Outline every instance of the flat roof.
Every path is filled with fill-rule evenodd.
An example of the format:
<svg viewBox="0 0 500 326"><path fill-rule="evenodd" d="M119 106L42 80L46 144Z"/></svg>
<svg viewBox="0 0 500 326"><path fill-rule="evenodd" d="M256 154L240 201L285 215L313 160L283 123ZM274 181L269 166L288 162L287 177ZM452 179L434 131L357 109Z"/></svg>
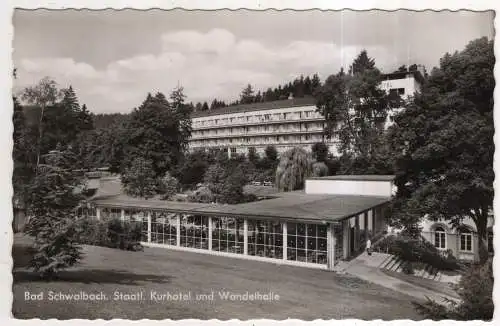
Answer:
<svg viewBox="0 0 500 326"><path fill-rule="evenodd" d="M307 179L316 180L341 180L362 181L391 181L395 179L395 175L333 175L335 176L316 177L312 177Z"/></svg>
<svg viewBox="0 0 500 326"><path fill-rule="evenodd" d="M306 194L302 191L291 192L274 194L272 199L267 199L253 202L234 205L208 204L184 202L166 201L155 199L148 200L129 197L123 194L102 198L97 198L92 201L98 206L128 209L137 208L156 210L165 210L175 212L184 212L192 214L226 216L243 216L253 218L290 220L306 222L336 222L357 215L365 211L383 204L389 201L390 197L339 195L324 195Z"/></svg>
<svg viewBox="0 0 500 326"><path fill-rule="evenodd" d="M303 106L315 106L316 104L314 97L303 97L301 98L296 98L276 101L266 102L253 103L249 104L243 104L225 107L207 111L203 111L193 112L190 117L194 118L211 116L255 111L276 109L296 107Z"/></svg>

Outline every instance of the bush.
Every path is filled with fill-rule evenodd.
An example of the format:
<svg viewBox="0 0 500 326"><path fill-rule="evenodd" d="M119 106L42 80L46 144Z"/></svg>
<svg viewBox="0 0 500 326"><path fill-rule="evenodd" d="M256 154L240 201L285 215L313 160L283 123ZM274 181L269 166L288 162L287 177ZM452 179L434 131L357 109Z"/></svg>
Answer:
<svg viewBox="0 0 500 326"><path fill-rule="evenodd" d="M316 162L312 164L313 176L316 177L320 177L327 176L329 172L329 170L327 166L324 162Z"/></svg>
<svg viewBox="0 0 500 326"><path fill-rule="evenodd" d="M80 225L81 231L79 242L83 244L99 246L104 246L108 243L107 228L107 222L97 220L97 219L86 218L81 221Z"/></svg>
<svg viewBox="0 0 500 326"><path fill-rule="evenodd" d="M79 241L81 244L85 244L113 248L117 248L125 250L131 250L139 244L142 235L141 226L135 223L124 222L119 219L112 219L105 221L101 221L94 219L85 219L80 226L84 231L81 234Z"/></svg>
<svg viewBox="0 0 500 326"><path fill-rule="evenodd" d="M435 320L447 319L462 320L480 320L489 321L493 318L494 306L492 295L494 278L493 275L492 260L490 259L485 263L471 266L467 271L460 281L457 287L457 292L461 300L457 303L449 301L448 305L442 305L430 299L425 303L413 303L417 311L427 318Z"/></svg>
<svg viewBox="0 0 500 326"><path fill-rule="evenodd" d="M215 201L215 197L213 193L211 192L209 188L205 187L201 187L196 190L188 195L188 201L190 202L207 203L211 203Z"/></svg>
<svg viewBox="0 0 500 326"><path fill-rule="evenodd" d="M167 172L164 177L159 180L158 179L157 191L159 195L160 193L162 201L163 200L168 200L172 198L178 192L180 185L178 180L169 173Z"/></svg>
<svg viewBox="0 0 500 326"><path fill-rule="evenodd" d="M373 246L374 250L377 251L386 252L397 256L401 259L408 262L420 262L431 266L439 270L446 270L450 271L459 269L460 265L457 259L449 252L443 254L430 243L421 238L413 238L400 235L390 235L385 238Z"/></svg>

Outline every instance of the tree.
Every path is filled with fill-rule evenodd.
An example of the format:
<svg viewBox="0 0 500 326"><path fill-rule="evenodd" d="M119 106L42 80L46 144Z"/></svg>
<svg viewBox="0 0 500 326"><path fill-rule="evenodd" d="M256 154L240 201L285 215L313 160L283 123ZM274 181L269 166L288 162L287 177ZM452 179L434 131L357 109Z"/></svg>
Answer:
<svg viewBox="0 0 500 326"><path fill-rule="evenodd" d="M216 202L224 204L237 204L245 201L245 197L243 191L243 186L247 183L247 179L244 174L243 170L240 166L241 163L234 160L229 160L224 162L217 162L209 167L205 175L204 180L208 188L215 198Z"/></svg>
<svg viewBox="0 0 500 326"><path fill-rule="evenodd" d="M178 128L180 135L179 139L182 151L182 153L187 150L188 146L188 141L191 136L192 130L192 122L190 117L193 111L192 107L184 103L186 96L184 93L184 87L178 86L170 93L171 105L174 111L175 115L175 120L178 124Z"/></svg>
<svg viewBox="0 0 500 326"><path fill-rule="evenodd" d="M241 104L246 104L255 102L254 101L254 91L252 87L252 85L248 84L242 91L240 96L240 100Z"/></svg>
<svg viewBox="0 0 500 326"><path fill-rule="evenodd" d="M186 109L178 99L171 105L177 105L173 108L162 93L157 93L154 97L149 94L141 106L133 111L126 126L126 134L123 139L124 153L124 157L128 160L125 165L129 165L136 157L142 157L147 161L151 161L153 169L153 177L158 177L175 168L182 158L191 132L190 109Z"/></svg>
<svg viewBox="0 0 500 326"><path fill-rule="evenodd" d="M315 93L321 86L321 81L318 75L319 74L314 74L311 80L311 94L315 94Z"/></svg>
<svg viewBox="0 0 500 326"><path fill-rule="evenodd" d="M12 152L13 166L13 170L12 181L14 193L13 200L18 202L21 205L25 206L27 187L31 181L35 173L36 148L33 147L33 143L30 138L30 134L27 130L26 123L26 118L24 114L23 107L19 102L16 97L13 97L14 108L13 109L13 148Z"/></svg>
<svg viewBox="0 0 500 326"><path fill-rule="evenodd" d="M208 160L208 156L205 152L201 151L194 151L193 153L189 153L178 167L176 175L179 180L180 184L189 188L193 188L195 186L199 183L203 182L203 178L209 164Z"/></svg>
<svg viewBox="0 0 500 326"><path fill-rule="evenodd" d="M38 167L40 160L41 147L41 143L43 135L43 121L46 108L50 105L54 105L58 100L61 96L61 92L57 88L57 83L53 80L48 77L45 77L39 81L37 85L25 88L21 96L21 98L29 104L35 105L40 111L38 126L38 138L37 142L36 165L36 173L38 173Z"/></svg>
<svg viewBox="0 0 500 326"><path fill-rule="evenodd" d="M325 143L319 142L312 145L311 148L313 158L318 162L326 162L328 158L328 155L329 151L328 147Z"/></svg>
<svg viewBox="0 0 500 326"><path fill-rule="evenodd" d="M494 188L493 157L494 153L493 92L495 84L493 72L494 62L493 41L482 38L470 42L463 51L444 55L440 62L440 67L433 70L427 82L407 108L395 117L395 122L390 131L390 140L392 155L395 161L396 178L395 183L398 188L395 205L394 222L406 225L414 224L425 215L433 220L445 220L458 227L464 218L469 217L474 221L478 232L480 260L484 262L487 258L487 221L493 204Z"/></svg>
<svg viewBox="0 0 500 326"><path fill-rule="evenodd" d="M271 161L277 161L278 159L278 153L276 147L272 145L267 145L264 152L265 152L265 157L269 159Z"/></svg>
<svg viewBox="0 0 500 326"><path fill-rule="evenodd" d="M312 175L315 177L320 177L327 176L329 171L328 167L327 166L324 162L314 162L312 165Z"/></svg>
<svg viewBox="0 0 500 326"><path fill-rule="evenodd" d="M457 292L460 298L460 302L449 302L447 306L438 303L429 299L424 303L413 303L418 312L429 319L436 320L448 319L457 320L480 320L489 321L493 318L494 308L494 304L492 296L494 279L492 261L491 258L487 263L471 266L460 280L457 288Z"/></svg>
<svg viewBox="0 0 500 326"><path fill-rule="evenodd" d="M70 149L58 150L45 156L45 162L39 164L39 172L35 177L30 187L29 208L30 219L26 228L26 232L35 238L34 253L30 265L43 277L52 277L60 270L73 265L78 262L81 257L81 250L77 243L79 233L76 214L75 210L81 199L80 195L76 190L81 184L81 180L71 172L76 159Z"/></svg>
<svg viewBox="0 0 500 326"><path fill-rule="evenodd" d="M71 85L70 84L69 88L62 90L63 96L62 103L65 107L66 105L70 111L76 114L80 111L80 108L76 94L73 89Z"/></svg>
<svg viewBox="0 0 500 326"><path fill-rule="evenodd" d="M77 115L79 132L80 131L85 131L94 129L94 125L92 116L87 107L85 104L83 104Z"/></svg>
<svg viewBox="0 0 500 326"><path fill-rule="evenodd" d="M350 68L349 74L352 75L363 73L367 70L371 70L375 68L375 60L369 57L366 50L362 50L359 55L355 58Z"/></svg>
<svg viewBox="0 0 500 326"><path fill-rule="evenodd" d="M259 156L257 152L256 151L255 147L249 147L248 150L248 161L255 165L258 161L259 160Z"/></svg>
<svg viewBox="0 0 500 326"><path fill-rule="evenodd" d="M174 195L176 195L179 190L179 181L168 172L167 172L164 177L159 179L158 182L157 191L161 196L162 200L167 200L171 199Z"/></svg>
<svg viewBox="0 0 500 326"><path fill-rule="evenodd" d="M122 184L126 193L133 197L138 197L146 199L151 198L156 194L157 188L157 179L154 174L153 164L152 161L137 156L133 161L130 167L126 169L121 178Z"/></svg>
<svg viewBox="0 0 500 326"><path fill-rule="evenodd" d="M276 172L276 187L282 191L292 191L304 188L306 178L312 175L312 161L309 154L302 147L296 147L287 151L280 156L280 160Z"/></svg>
<svg viewBox="0 0 500 326"><path fill-rule="evenodd" d="M356 73L352 75L345 75L342 70L338 74L329 76L322 87L316 94L317 109L325 118L326 122L324 132L327 138L339 138L339 149L342 154L362 157L369 161L376 156L378 151L383 144L383 140L386 117L391 107L388 93L379 87L383 77L379 70L373 67L370 63L366 63L367 67L360 68L366 54L362 54L357 58L358 63L354 64Z"/></svg>
<svg viewBox="0 0 500 326"><path fill-rule="evenodd" d="M204 102L202 106L201 111L208 111L209 109L208 103L206 102Z"/></svg>

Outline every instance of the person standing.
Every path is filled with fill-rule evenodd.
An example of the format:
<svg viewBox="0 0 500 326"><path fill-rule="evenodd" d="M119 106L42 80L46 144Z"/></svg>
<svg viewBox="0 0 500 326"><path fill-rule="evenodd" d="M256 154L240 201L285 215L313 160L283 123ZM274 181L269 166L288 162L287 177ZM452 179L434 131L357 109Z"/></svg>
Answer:
<svg viewBox="0 0 500 326"><path fill-rule="evenodd" d="M372 252L371 245L371 241L369 237L366 242L366 249L369 256L371 256Z"/></svg>

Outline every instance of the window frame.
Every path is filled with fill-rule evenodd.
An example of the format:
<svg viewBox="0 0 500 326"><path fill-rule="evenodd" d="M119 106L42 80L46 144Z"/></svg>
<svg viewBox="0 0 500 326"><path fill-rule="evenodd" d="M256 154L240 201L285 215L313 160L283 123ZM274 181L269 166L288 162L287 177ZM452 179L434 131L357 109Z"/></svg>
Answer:
<svg viewBox="0 0 500 326"><path fill-rule="evenodd" d="M469 252L467 253L473 252L474 247L473 244L473 233L470 229L466 228L462 228L459 232L459 251L464 252ZM467 241L466 237L469 237L470 243L470 249L467 248ZM461 242L464 238L465 242Z"/></svg>
<svg viewBox="0 0 500 326"><path fill-rule="evenodd" d="M446 250L447 248L447 233L445 228L441 226L436 226L434 229L433 236L434 234L434 239L433 243L436 248L440 250ZM439 240L439 241L436 240L440 239Z"/></svg>

